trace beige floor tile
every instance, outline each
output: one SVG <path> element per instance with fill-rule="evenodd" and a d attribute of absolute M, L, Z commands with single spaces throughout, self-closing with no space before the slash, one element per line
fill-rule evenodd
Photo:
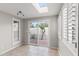
<path fill-rule="evenodd" d="M 58 50 L 57 49 L 53 49 L 45 47 L 35 46 L 28 45 L 24 45 L 19 47 L 18 47 L 4 54 L 3 56 L 58 56 Z"/>

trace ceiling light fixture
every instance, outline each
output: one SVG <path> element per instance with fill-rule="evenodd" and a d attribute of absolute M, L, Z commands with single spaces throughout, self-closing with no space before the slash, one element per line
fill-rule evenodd
<path fill-rule="evenodd" d="M 18 11 L 17 14 L 17 16 L 23 16 L 25 15 L 21 12 L 23 11 Z"/>

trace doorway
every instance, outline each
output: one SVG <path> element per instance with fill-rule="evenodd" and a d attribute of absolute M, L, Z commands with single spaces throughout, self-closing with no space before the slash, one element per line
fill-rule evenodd
<path fill-rule="evenodd" d="M 28 44 L 32 45 L 36 45 L 41 46 L 48 47 L 49 43 L 47 42 L 49 42 L 48 29 L 48 21 L 46 20 L 42 20 L 44 21 L 30 21 L 28 22 L 29 26 L 29 33 L 28 37 L 29 35 Z"/>

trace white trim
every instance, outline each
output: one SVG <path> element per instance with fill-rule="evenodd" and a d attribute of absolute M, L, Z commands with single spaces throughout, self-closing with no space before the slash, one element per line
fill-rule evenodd
<path fill-rule="evenodd" d="M 60 50 L 59 49 L 58 47 L 53 47 L 49 46 L 48 48 L 56 49 Z"/>

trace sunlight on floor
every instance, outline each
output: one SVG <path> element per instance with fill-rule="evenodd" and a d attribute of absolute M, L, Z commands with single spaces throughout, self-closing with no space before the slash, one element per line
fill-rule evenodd
<path fill-rule="evenodd" d="M 46 47 L 34 46 L 24 45 L 19 47 L 18 47 L 10 51 L 3 55 L 4 56 L 58 56 L 58 50 L 56 49 L 50 49 Z"/>

